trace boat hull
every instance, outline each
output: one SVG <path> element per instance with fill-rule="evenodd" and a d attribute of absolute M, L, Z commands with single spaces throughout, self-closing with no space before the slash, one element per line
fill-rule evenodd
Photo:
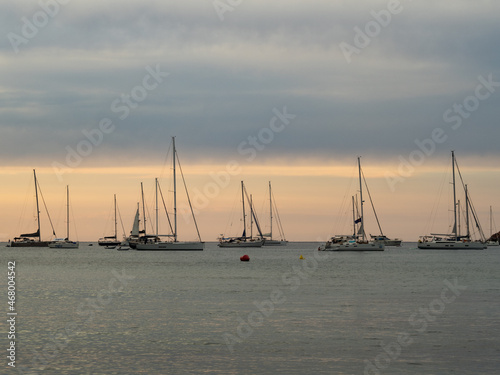
<path fill-rule="evenodd" d="M 252 247 L 261 247 L 264 245 L 264 241 L 237 241 L 233 242 L 219 242 L 218 246 L 220 247 L 227 248 L 231 248 Z"/>
<path fill-rule="evenodd" d="M 49 241 L 35 241 L 33 242 L 12 242 L 10 243 L 10 247 L 48 247 L 49 243 Z"/>
<path fill-rule="evenodd" d="M 384 251 L 385 247 L 383 243 L 348 243 L 346 244 L 326 244 L 319 248 L 320 251 Z"/>
<path fill-rule="evenodd" d="M 417 246 L 419 249 L 426 250 L 483 250 L 487 247 L 485 244 L 478 242 L 473 242 L 451 241 L 435 241 L 433 242 L 419 242 Z"/>
<path fill-rule="evenodd" d="M 52 242 L 48 244 L 49 249 L 50 248 L 58 248 L 71 249 L 75 249 L 79 248 L 79 243 L 77 242 Z"/>
<path fill-rule="evenodd" d="M 204 251 L 204 242 L 157 242 L 155 243 L 137 243 L 134 248 L 139 251 Z"/>

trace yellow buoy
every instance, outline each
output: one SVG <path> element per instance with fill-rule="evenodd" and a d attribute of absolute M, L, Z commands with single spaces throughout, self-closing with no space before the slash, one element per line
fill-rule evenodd
<path fill-rule="evenodd" d="M 299 259 L 304 259 L 302 255 L 301 254 Z"/>

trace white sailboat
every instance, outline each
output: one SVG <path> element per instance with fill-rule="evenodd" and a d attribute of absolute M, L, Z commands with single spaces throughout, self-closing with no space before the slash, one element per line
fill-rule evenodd
<path fill-rule="evenodd" d="M 37 178 L 35 169 L 33 169 L 35 191 L 36 205 L 37 228 L 37 232 L 31 233 L 22 234 L 18 237 L 14 237 L 14 241 L 10 242 L 10 247 L 48 247 L 49 241 L 41 241 L 41 233 L 39 199 L 39 186 Z M 52 227 L 53 234 L 55 237 L 55 231 L 53 227 L 49 215 L 49 221 Z M 42 194 L 42 200 L 45 206 L 45 202 Z M 46 206 L 45 207 L 48 216 L 48 210 Z M 41 196 L 41 190 L 40 193 Z"/>
<path fill-rule="evenodd" d="M 277 209 L 276 205 L 272 203 L 274 203 L 271 185 L 271 182 L 269 182 L 269 200 L 270 206 L 269 211 L 270 209 L 270 229 L 269 233 L 265 233 L 263 236 L 265 239 L 264 246 L 284 246 L 288 244 L 288 241 L 286 240 Z M 277 213 L 276 214 L 278 229 L 280 234 L 281 240 L 273 239 L 273 212 Z"/>
<path fill-rule="evenodd" d="M 79 243 L 80 242 L 76 241 L 69 240 L 70 225 L 70 221 L 69 219 L 70 215 L 69 208 L 69 186 L 66 187 L 67 203 L 67 225 L 66 238 L 57 238 L 50 242 L 49 241 L 48 247 L 51 248 L 63 248 L 74 249 L 79 248 Z"/>
<path fill-rule="evenodd" d="M 158 232 L 158 189 L 159 187 L 157 178 L 155 181 L 156 197 L 156 234 L 151 238 L 144 233 L 145 241 L 138 241 L 135 246 L 136 250 L 140 250 L 145 251 L 150 250 L 173 251 L 200 251 L 204 250 L 204 243 L 201 239 L 195 217 L 191 205 L 188 194 L 188 201 L 191 208 L 191 212 L 198 236 L 199 241 L 178 241 L 177 214 L 177 201 L 176 166 L 178 157 L 175 146 L 175 137 L 172 137 L 173 157 L 173 177 L 174 193 L 173 206 L 174 214 L 172 234 L 162 236 Z M 163 241 L 159 238 L 167 236 L 168 240 Z"/>
<path fill-rule="evenodd" d="M 461 235 L 457 229 L 458 218 L 456 184 L 455 171 L 458 167 L 455 158 L 454 151 L 452 151 L 452 176 L 453 196 L 454 218 L 454 222 L 451 234 L 432 234 L 419 237 L 418 246 L 419 249 L 430 250 L 482 250 L 486 248 L 485 244 L 480 241 L 472 241 L 469 228 L 469 209 L 471 206 L 467 189 L 467 185 L 464 185 L 466 205 L 466 223 L 467 231 L 466 235 Z"/>
<path fill-rule="evenodd" d="M 385 245 L 383 241 L 372 240 L 368 240 L 364 228 L 364 209 L 363 190 L 361 166 L 360 161 L 360 157 L 358 157 L 358 169 L 360 193 L 360 211 L 357 210 L 357 205 L 354 197 L 352 198 L 353 214 L 353 235 L 337 235 L 332 237 L 323 245 L 317 249 L 321 251 L 384 251 Z"/>
<path fill-rule="evenodd" d="M 114 234 L 111 236 L 107 236 L 103 237 L 98 240 L 98 245 L 100 246 L 104 246 L 107 248 L 113 248 L 121 244 L 121 242 L 117 237 L 117 211 L 116 198 L 116 194 L 114 194 Z"/>
<path fill-rule="evenodd" d="M 243 181 L 241 181 L 242 200 L 243 230 L 242 236 L 234 237 L 225 237 L 223 234 L 218 238 L 219 242 L 218 246 L 226 248 L 245 247 L 260 247 L 264 246 L 265 240 L 263 236 L 252 204 L 250 204 L 251 216 L 254 220 L 259 233 L 259 237 L 247 236 L 246 233 L 246 225 L 245 198 L 246 192 Z M 249 199 L 246 200 L 250 201 Z"/>

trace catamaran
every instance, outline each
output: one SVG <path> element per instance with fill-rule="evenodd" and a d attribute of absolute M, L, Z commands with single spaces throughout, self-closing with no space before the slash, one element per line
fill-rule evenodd
<path fill-rule="evenodd" d="M 69 186 L 66 186 L 67 204 L 67 225 L 66 238 L 57 238 L 50 242 L 49 241 L 48 247 L 51 248 L 67 248 L 74 249 L 79 247 L 79 242 L 75 241 L 69 240 L 69 229 L 70 225 L 69 216 L 70 216 L 69 209 Z"/>
<path fill-rule="evenodd" d="M 49 241 L 41 241 L 40 222 L 39 195 L 39 186 L 37 178 L 35 169 L 33 169 L 35 190 L 36 206 L 37 227 L 37 231 L 33 233 L 22 234 L 18 237 L 15 237 L 14 240 L 10 244 L 11 247 L 48 247 Z M 55 231 L 53 227 L 49 215 L 49 221 L 52 227 L 53 235 L 56 236 Z M 42 200 L 45 206 L 45 202 L 42 194 Z M 48 216 L 48 210 L 46 206 L 45 207 Z M 41 196 L 41 190 L 40 193 Z"/>
<path fill-rule="evenodd" d="M 353 235 L 337 235 L 333 236 L 323 245 L 317 249 L 321 251 L 384 251 L 385 247 L 384 241 L 368 240 L 365 232 L 364 223 L 364 207 L 363 192 L 362 173 L 360 161 L 360 157 L 358 157 L 358 165 L 359 185 L 360 189 L 359 194 L 360 195 L 359 204 L 360 209 L 358 209 L 357 199 L 353 195 L 352 200 L 353 222 Z"/>
<path fill-rule="evenodd" d="M 155 179 L 156 201 L 156 232 L 154 236 L 148 236 L 144 232 L 143 240 L 139 240 L 135 245 L 136 250 L 151 250 L 174 251 L 200 251 L 204 250 L 204 243 L 201 239 L 189 196 L 180 165 L 178 161 L 178 157 L 175 145 L 175 137 L 172 137 L 173 161 L 173 208 L 174 212 L 173 217 L 173 227 L 170 225 L 171 234 L 161 235 L 158 233 L 159 229 L 158 206 L 158 193 L 160 187 L 159 186 L 158 179 Z M 183 179 L 194 223 L 197 233 L 199 241 L 178 241 L 177 212 L 177 194 L 176 171 L 176 165 L 179 164 L 179 168 Z M 161 240 L 161 237 L 167 237 L 167 240 Z"/>
<path fill-rule="evenodd" d="M 457 225 L 459 217 L 457 199 L 455 170 L 457 169 L 461 179 L 460 171 L 456 162 L 454 151 L 452 151 L 452 175 L 453 197 L 453 205 L 454 221 L 451 233 L 447 234 L 432 234 L 419 237 L 418 248 L 426 250 L 482 250 L 486 248 L 486 245 L 481 241 L 472 241 L 471 238 L 469 222 L 470 217 L 469 213 L 471 210 L 476 220 L 476 224 L 482 233 L 475 213 L 471 204 L 467 188 L 467 185 L 462 183 L 465 191 L 466 209 L 466 235 L 461 235 Z"/>
<path fill-rule="evenodd" d="M 241 236 L 231 237 L 225 237 L 223 234 L 218 238 L 219 242 L 218 246 L 226 248 L 243 247 L 262 247 L 265 242 L 264 236 L 262 234 L 259 223 L 257 217 L 253 208 L 253 204 L 251 202 L 250 205 L 251 217 L 255 223 L 259 233 L 259 237 L 247 236 L 245 204 L 245 195 L 249 203 L 248 195 L 245 188 L 243 180 L 241 181 L 242 201 L 242 210 L 243 232 Z"/>

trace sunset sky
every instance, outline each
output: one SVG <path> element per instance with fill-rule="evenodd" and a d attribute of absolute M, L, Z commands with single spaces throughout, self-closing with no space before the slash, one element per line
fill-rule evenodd
<path fill-rule="evenodd" d="M 357 156 L 361 156 L 362 165 L 385 235 L 411 241 L 430 232 L 444 233 L 450 230 L 450 150 L 454 150 L 485 233 L 489 234 L 489 209 L 491 205 L 500 231 L 500 146 L 500 51 L 498 47 L 500 3 L 496 1 L 343 1 L 245 0 L 138 1 L 50 0 L 16 2 L 12 0 L 1 2 L 0 78 L 0 242 L 34 229 L 33 169 L 35 169 L 58 236 L 65 236 L 65 186 L 70 185 L 73 239 L 90 242 L 110 233 L 113 196 L 115 193 L 126 233 L 130 231 L 142 183 L 151 215 L 154 210 L 154 178 L 160 176 L 164 193 L 171 189 L 169 149 L 174 136 L 203 241 L 214 241 L 220 234 L 239 235 L 241 202 L 240 182 L 244 180 L 264 228 L 268 223 L 268 184 L 271 180 L 286 236 L 291 241 L 322 240 L 336 233 L 349 233 L 352 220 L 349 204 L 357 188 Z M 182 186 L 179 180 L 179 239 L 194 239 Z M 376 235 L 377 229 L 366 198 L 366 230 Z M 43 214 L 42 233 L 49 240 L 48 223 Z"/>

